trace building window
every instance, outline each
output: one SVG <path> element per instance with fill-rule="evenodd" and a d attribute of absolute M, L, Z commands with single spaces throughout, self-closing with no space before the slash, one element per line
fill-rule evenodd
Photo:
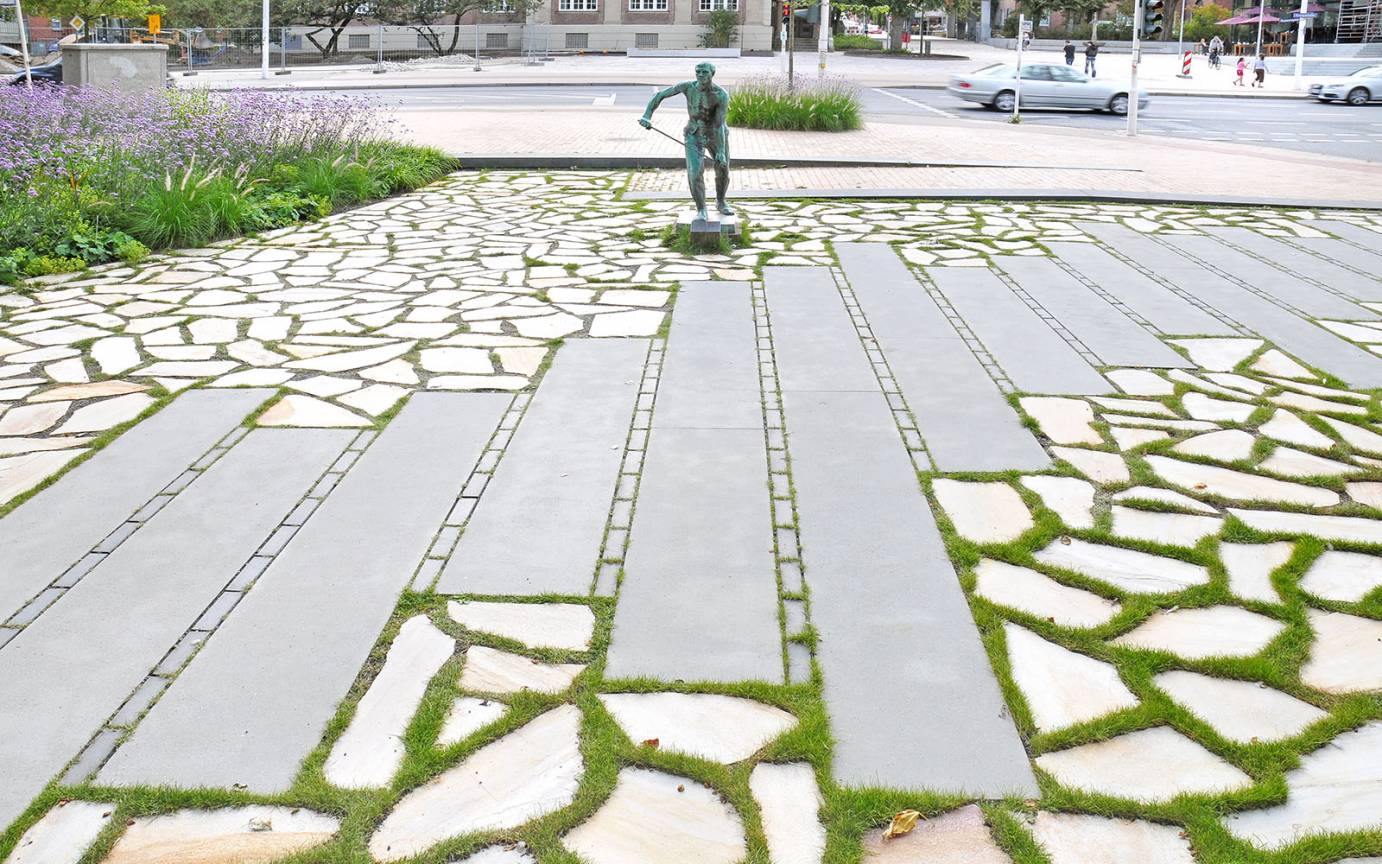
<path fill-rule="evenodd" d="M 494 0 L 494 2 L 489 2 L 483 5 L 483 12 L 493 14 L 505 14 L 514 12 L 512 4 L 509 0 Z"/>
<path fill-rule="evenodd" d="M 635 48 L 646 50 L 656 50 L 659 46 L 658 33 L 635 33 Z"/>
<path fill-rule="evenodd" d="M 573 12 L 594 11 L 598 11 L 598 0 L 559 0 L 559 11 L 564 12 Z"/>
<path fill-rule="evenodd" d="M 508 34 L 503 32 L 498 33 L 485 33 L 485 48 L 492 50 L 500 50 L 508 48 Z"/>
<path fill-rule="evenodd" d="M 565 34 L 565 48 L 568 50 L 588 50 L 588 33 L 571 33 L 569 32 Z"/>
<path fill-rule="evenodd" d="M 710 12 L 720 10 L 738 11 L 739 7 L 739 0 L 699 0 L 699 10 L 702 12 Z"/>
<path fill-rule="evenodd" d="M 370 46 L 370 36 L 367 34 L 349 34 L 347 46 L 349 50 L 367 50 Z"/>
<path fill-rule="evenodd" d="M 668 0 L 629 0 L 629 11 L 642 12 L 665 11 L 669 9 Z M 651 35 L 655 36 L 657 34 L 639 34 L 642 35 Z"/>

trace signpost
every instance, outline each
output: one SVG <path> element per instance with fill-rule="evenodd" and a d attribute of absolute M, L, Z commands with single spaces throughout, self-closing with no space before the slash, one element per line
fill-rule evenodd
<path fill-rule="evenodd" d="M 270 18 L 270 0 L 262 0 L 261 17 L 261 78 L 267 80 L 270 76 L 270 28 L 269 24 Z M 282 48 L 286 53 L 286 43 Z M 189 45 L 189 58 L 191 49 Z"/>
<path fill-rule="evenodd" d="M 830 30 L 830 0 L 822 0 L 820 14 L 821 18 L 818 51 L 818 77 L 825 78 L 827 65 L 827 54 L 829 50 Z"/>
<path fill-rule="evenodd" d="M 1301 0 L 1300 8 L 1295 16 L 1297 27 L 1296 54 L 1294 68 L 1294 79 L 1293 90 L 1300 91 L 1302 83 L 1301 81 L 1303 66 L 1304 41 L 1306 21 L 1315 18 L 1317 13 L 1308 12 L 1308 0 Z"/>

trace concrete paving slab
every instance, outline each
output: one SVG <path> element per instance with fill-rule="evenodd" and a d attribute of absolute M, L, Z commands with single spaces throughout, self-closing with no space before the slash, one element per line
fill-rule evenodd
<path fill-rule="evenodd" d="M 986 797 L 1035 794 L 1036 786 L 1023 748 L 1008 714 L 959 584 L 882 393 L 787 392 L 783 395 L 791 436 L 797 504 L 814 621 L 820 635 L 818 652 L 835 739 L 834 778 L 849 787 L 882 786 L 967 793 Z"/>
<path fill-rule="evenodd" d="M 1318 252 L 1330 259 L 1366 273 L 1382 273 L 1382 249 L 1365 250 L 1345 241 L 1331 237 L 1327 238 L 1285 238 L 1290 244 Z M 1379 299 L 1377 298 L 1360 298 L 1364 299 Z"/>
<path fill-rule="evenodd" d="M 1308 316 L 1349 320 L 1378 319 L 1378 313 L 1301 280 L 1269 264 L 1230 247 L 1213 237 L 1190 235 L 1161 235 L 1168 244 L 1208 262 L 1240 283 L 1255 288 L 1288 304 Z"/>
<path fill-rule="evenodd" d="M 1053 243 L 1047 244 L 1051 252 L 1166 334 L 1236 335 L 1234 330 L 1219 319 L 1181 297 L 1099 247 L 1088 243 Z"/>
<path fill-rule="evenodd" d="M 1194 366 L 1175 352 L 1147 330 L 1047 258 L 1009 256 L 999 259 L 999 266 L 1023 289 L 1107 365 L 1167 368 Z"/>
<path fill-rule="evenodd" d="M 756 376 L 756 336 L 752 326 L 712 327 L 715 320 L 752 321 L 749 289 L 745 282 L 693 287 L 674 312 L 641 483 L 606 670 L 607 677 L 648 676 L 667 679 L 733 681 L 749 679 L 781 681 L 783 675 L 765 437 L 760 413 L 747 410 L 749 395 L 746 368 Z M 708 391 L 689 371 L 711 369 L 726 388 Z M 665 416 L 662 409 L 669 403 L 677 407 Z M 680 315 L 689 308 L 686 331 Z"/>
<path fill-rule="evenodd" d="M 19 636 L 0 655 L 0 730 L 0 777 L 0 824 L 8 824 L 90 738 L 160 660 L 330 464 L 348 445 L 351 433 L 325 430 L 260 430 L 250 434 Z M 229 698 L 242 699 L 246 689 L 226 691 Z"/>
<path fill-rule="evenodd" d="M 1246 228 L 1236 227 L 1211 227 L 1204 229 L 1210 234 L 1278 264 L 1300 275 L 1326 285 L 1352 298 L 1367 301 L 1382 300 L 1382 280 L 1365 276 L 1305 251 L 1281 239 L 1268 236 Z M 1373 257 L 1377 267 L 1382 267 L 1382 258 Z"/>
<path fill-rule="evenodd" d="M 1335 220 L 1320 220 L 1315 226 L 1359 246 L 1377 253 L 1382 253 L 1382 234 L 1351 223 Z"/>
<path fill-rule="evenodd" d="M 184 393 L 163 410 L 134 427 L 63 478 L 0 520 L 0 620 L 6 619 L 133 514 L 273 393 L 259 388 L 255 390 L 195 391 Z"/>
<path fill-rule="evenodd" d="M 100 774 L 100 782 L 116 785 L 146 783 L 225 788 L 240 783 L 253 792 L 274 793 L 287 788 L 360 669 L 402 590 L 510 402 L 504 394 L 419 394 L 413 397 L 262 576 L 237 609 L 209 641 Z"/>
<path fill-rule="evenodd" d="M 1085 229 L 1103 242 L 1118 249 L 1141 265 L 1159 274 L 1169 282 L 1195 294 L 1225 314 L 1313 366 L 1327 370 L 1353 386 L 1382 387 L 1382 359 L 1268 300 L 1218 277 L 1171 249 L 1131 229 L 1119 225 L 1090 223 Z"/>
<path fill-rule="evenodd" d="M 782 267 L 764 267 L 764 283 L 769 302 L 779 383 L 782 390 L 838 391 L 878 391 L 877 378 L 847 313 L 844 301 L 830 271 L 824 268 Z M 779 332 L 791 333 L 791 338 L 777 339 Z"/>
<path fill-rule="evenodd" d="M 1114 393 L 1115 389 L 1058 334 L 1053 330 L 992 272 L 977 268 L 930 267 L 926 271 L 1017 388 L 1027 392 L 1060 395 L 1098 395 Z"/>
<path fill-rule="evenodd" d="M 935 789 L 987 795 L 1032 794 L 1036 788 L 1027 757 L 1006 710 L 963 595 L 883 392 L 871 374 L 866 385 L 858 374 L 843 380 L 834 370 L 854 368 L 868 356 L 857 338 L 849 346 L 839 333 L 852 328 L 845 307 L 834 294 L 766 273 L 765 279 L 793 462 L 793 475 L 814 619 L 821 636 L 817 655 L 825 677 L 825 694 L 836 739 L 834 777 L 844 785 Z M 888 685 L 879 687 L 879 669 L 887 669 Z M 829 353 L 821 348 L 822 339 L 836 346 Z"/>
<path fill-rule="evenodd" d="M 693 343 L 714 343 L 720 350 L 712 351 L 678 350 L 683 347 L 671 343 L 661 371 L 656 410 L 659 425 L 684 428 L 762 428 L 761 399 L 758 381 L 755 329 L 750 289 L 747 283 L 727 281 L 709 282 L 683 282 L 676 301 L 671 338 Z"/>
<path fill-rule="evenodd" d="M 561 348 L 519 425 L 437 586 L 437 592 L 524 595 L 548 593 L 581 594 L 589 592 L 650 343 L 643 339 L 574 340 Z"/>
<path fill-rule="evenodd" d="M 1030 431 L 1025 428 L 980 362 L 893 250 L 880 244 L 842 243 L 834 247 L 847 278 L 912 412 L 933 461 L 941 471 L 1044 470 L 1051 461 Z"/>
<path fill-rule="evenodd" d="M 691 681 L 783 680 L 781 644 L 764 437 L 761 430 L 662 428 L 655 415 L 615 620 L 606 674 L 610 678 L 643 676 Z"/>

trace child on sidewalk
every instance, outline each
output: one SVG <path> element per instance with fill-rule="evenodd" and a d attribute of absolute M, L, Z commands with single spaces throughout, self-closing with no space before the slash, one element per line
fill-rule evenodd
<path fill-rule="evenodd" d="M 1237 63 L 1236 70 L 1236 76 L 1233 82 L 1234 86 L 1244 86 L 1244 77 L 1247 65 L 1245 57 L 1240 56 Z"/>

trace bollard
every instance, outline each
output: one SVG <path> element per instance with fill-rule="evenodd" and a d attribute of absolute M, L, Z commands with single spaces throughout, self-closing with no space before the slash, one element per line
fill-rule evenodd
<path fill-rule="evenodd" d="M 1189 49 L 1183 52 L 1182 61 L 1182 70 L 1176 77 L 1187 79 L 1191 78 L 1192 53 Z"/>

